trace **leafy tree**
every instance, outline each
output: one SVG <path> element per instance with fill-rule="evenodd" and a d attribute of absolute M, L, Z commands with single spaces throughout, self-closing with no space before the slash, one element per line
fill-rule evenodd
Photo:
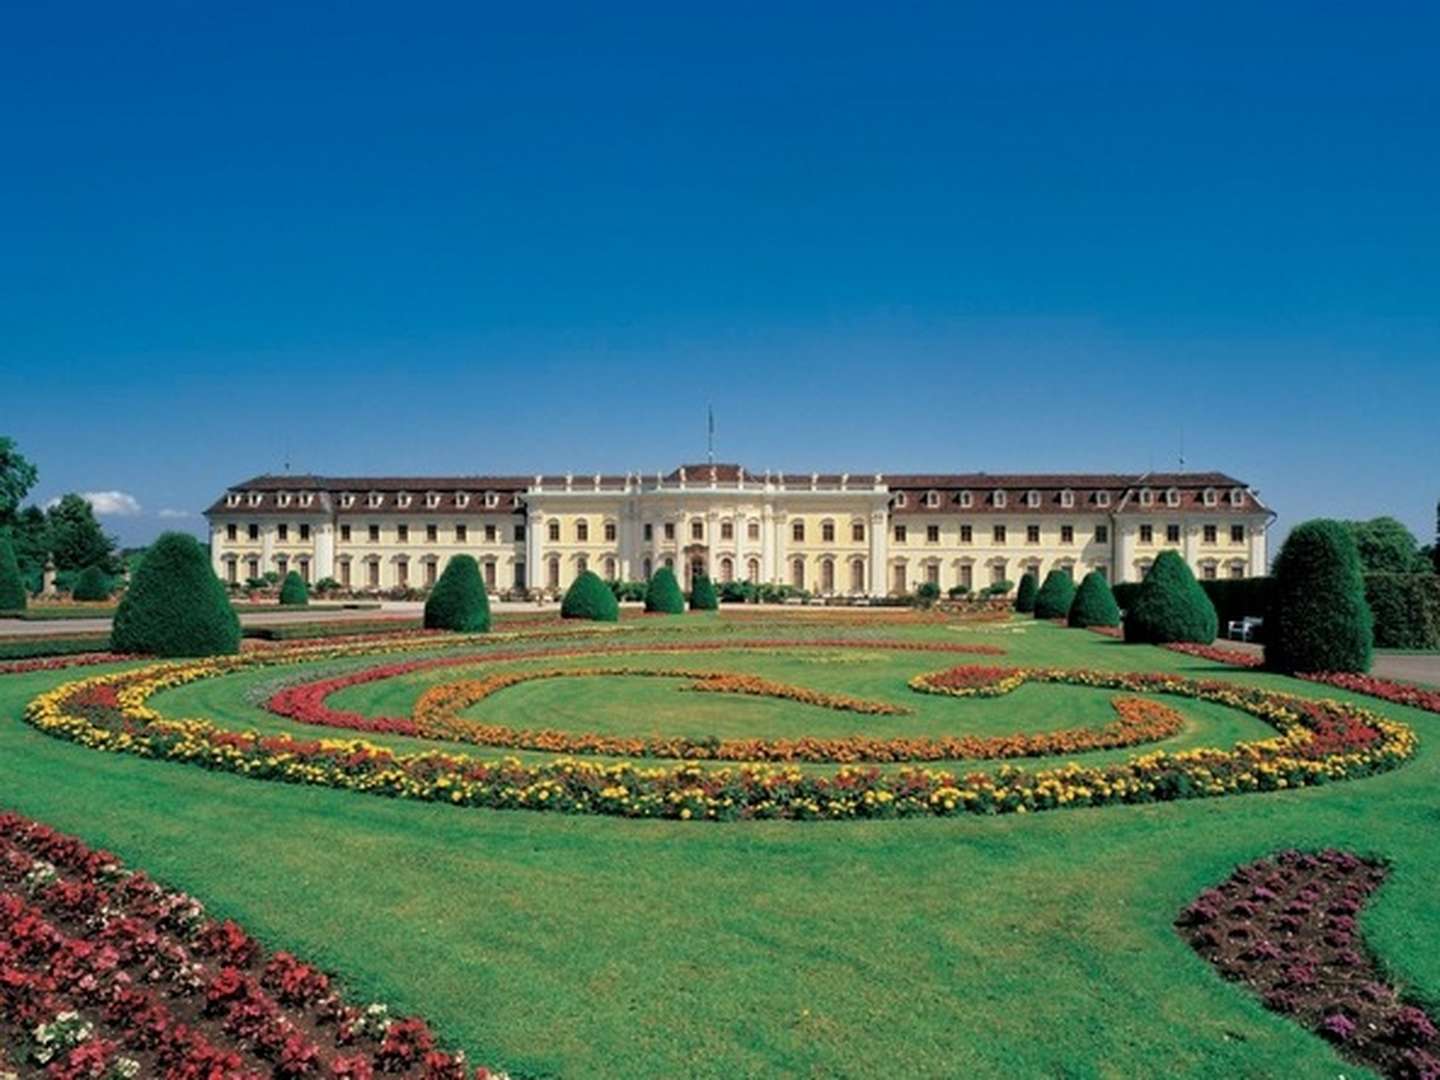
<path fill-rule="evenodd" d="M 70 493 L 62 497 L 58 504 L 49 508 L 46 513 L 47 526 L 51 551 L 58 570 L 80 570 L 88 566 L 98 566 L 107 573 L 118 573 L 120 569 L 115 554 L 115 540 L 104 533 L 89 502 L 78 494 Z"/>
<path fill-rule="evenodd" d="M 44 567 L 49 556 L 50 546 L 48 526 L 44 512 L 38 506 L 30 505 L 22 509 L 15 517 L 11 532 L 16 557 L 22 576 L 31 592 L 38 592 L 42 585 Z"/>
<path fill-rule="evenodd" d="M 1366 600 L 1362 565 L 1352 526 L 1332 520 L 1316 519 L 1302 523 L 1290 532 L 1274 565 L 1270 612 L 1266 622 L 1266 666 L 1281 672 L 1364 672 L 1370 669 L 1373 646 L 1373 617 Z"/>
<path fill-rule="evenodd" d="M 298 572 L 292 570 L 287 573 L 281 587 L 279 595 L 279 604 L 286 606 L 307 606 L 309 601 L 309 590 L 303 579 Z"/>
<path fill-rule="evenodd" d="M 27 605 L 28 597 L 15 556 L 14 547 L 8 534 L 0 529 L 0 610 L 23 610 Z"/>
<path fill-rule="evenodd" d="M 22 501 L 38 480 L 38 469 L 20 453 L 14 441 L 7 436 L 0 436 L 0 527 L 12 524 Z"/>
<path fill-rule="evenodd" d="M 617 622 L 619 617 L 619 605 L 614 591 L 595 572 L 587 570 L 577 577 L 566 592 L 561 604 L 561 617 L 568 619 L 582 619 L 607 622 Z"/>
<path fill-rule="evenodd" d="M 1121 622 L 1120 610 L 1110 585 L 1105 575 L 1098 571 L 1090 571 L 1082 581 L 1071 604 L 1067 617 L 1068 625 L 1076 628 L 1095 627 L 1116 627 Z"/>
<path fill-rule="evenodd" d="M 645 597 L 645 611 L 650 612 L 681 614 L 685 609 L 685 599 L 672 569 L 663 566 L 653 574 L 648 584 Z"/>
<path fill-rule="evenodd" d="M 1027 571 L 1021 578 L 1015 601 L 1015 610 L 1020 613 L 1034 613 L 1036 597 L 1039 590 L 1039 583 L 1037 575 L 1032 571 Z"/>
<path fill-rule="evenodd" d="M 71 591 L 72 598 L 77 601 L 95 602 L 108 600 L 112 594 L 112 578 L 97 566 L 90 566 L 80 572 Z"/>
<path fill-rule="evenodd" d="M 1055 619 L 1067 617 L 1076 593 L 1076 586 L 1070 572 L 1057 568 L 1050 571 L 1034 599 L 1034 614 L 1037 619 Z"/>
<path fill-rule="evenodd" d="M 1412 533 L 1397 519 L 1386 515 L 1362 522 L 1354 521 L 1346 523 L 1355 543 L 1364 573 L 1411 573 L 1417 569 L 1418 542 Z"/>
<path fill-rule="evenodd" d="M 690 606 L 691 611 L 706 610 L 717 610 L 719 605 L 718 597 L 713 584 L 708 576 L 704 574 L 695 574 L 691 589 Z"/>
<path fill-rule="evenodd" d="M 1213 604 L 1198 583 L 1188 565 L 1178 552 L 1169 549 L 1158 556 L 1135 595 L 1134 601 L 1125 613 L 1123 622 L 1125 641 L 1161 644 L 1171 642 L 1187 642 L 1209 644 L 1217 634 L 1218 618 Z"/>
<path fill-rule="evenodd" d="M 423 626 L 428 629 L 440 629 L 471 633 L 486 632 L 490 630 L 491 620 L 488 598 L 477 562 L 471 555 L 459 554 L 450 559 L 425 604 Z"/>
<path fill-rule="evenodd" d="M 111 633 L 112 650 L 169 657 L 186 657 L 232 654 L 239 650 L 241 635 L 240 625 L 223 585 L 212 570 L 206 549 L 191 535 L 167 531 L 148 550 L 116 612 Z"/>
<path fill-rule="evenodd" d="M 1436 574 L 1440 574 L 1440 501 L 1437 501 L 1436 512 L 1436 533 L 1435 542 L 1431 545 L 1430 553 L 1433 569 Z"/>

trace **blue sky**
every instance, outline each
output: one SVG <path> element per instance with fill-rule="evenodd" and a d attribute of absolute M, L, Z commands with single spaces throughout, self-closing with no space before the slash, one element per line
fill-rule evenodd
<path fill-rule="evenodd" d="M 3 428 L 41 468 L 40 500 L 74 489 L 128 494 L 140 511 L 106 518 L 127 543 L 184 525 L 227 484 L 265 470 L 377 473 L 653 470 L 704 457 L 706 403 L 716 406 L 719 455 L 757 469 L 998 471 L 1168 468 L 1225 469 L 1255 484 L 1287 525 L 1308 516 L 1397 515 L 1428 541 L 1440 492 L 1440 88 L 1430 51 L 1440 26 L 1434 5 L 965 6 L 728 5 L 700 15 L 677 6 L 77 4 L 8 7 L 0 60 L 7 165 L 0 172 L 0 356 L 11 401 Z"/>

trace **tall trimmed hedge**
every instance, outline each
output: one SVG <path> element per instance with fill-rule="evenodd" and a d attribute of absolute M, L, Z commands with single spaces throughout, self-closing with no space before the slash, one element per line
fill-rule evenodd
<path fill-rule="evenodd" d="M 171 657 L 189 657 L 232 654 L 240 649 L 241 627 L 223 585 L 213 571 L 206 550 L 193 536 L 170 531 L 160 536 L 149 548 L 135 572 L 113 620 L 110 644 L 113 651 Z"/>
<path fill-rule="evenodd" d="M 1408 649 L 1440 649 L 1440 577 L 1433 574 L 1370 574 L 1365 576 L 1365 597 L 1373 617 L 1375 646 L 1385 648 Z"/>
<path fill-rule="evenodd" d="M 595 572 L 587 570 L 579 575 L 566 592 L 561 605 L 561 618 L 611 622 L 619 621 L 619 605 L 614 592 Z"/>
<path fill-rule="evenodd" d="M 112 594 L 112 586 L 110 577 L 100 567 L 92 565 L 82 570 L 76 579 L 71 591 L 72 599 L 77 601 L 94 602 L 108 600 Z"/>
<path fill-rule="evenodd" d="M 1106 576 L 1098 571 L 1091 571 L 1082 581 L 1076 592 L 1067 615 L 1068 626 L 1079 628 L 1094 627 L 1116 627 L 1121 621 L 1120 610 Z"/>
<path fill-rule="evenodd" d="M 309 590 L 299 573 L 293 570 L 288 572 L 282 584 L 279 595 L 279 604 L 286 606 L 307 606 L 309 601 Z"/>
<path fill-rule="evenodd" d="M 689 605 L 692 611 L 704 611 L 717 610 L 719 605 L 718 597 L 712 581 L 707 575 L 699 574 L 694 577 Z"/>
<path fill-rule="evenodd" d="M 1037 619 L 1062 619 L 1066 617 L 1076 594 L 1076 585 L 1070 573 L 1058 568 L 1050 571 L 1035 597 L 1034 614 Z"/>
<path fill-rule="evenodd" d="M 1360 557 L 1351 531 L 1343 522 L 1317 518 L 1303 523 L 1290 532 L 1275 562 L 1270 623 L 1267 627 L 1266 666 L 1281 672 L 1366 672 L 1371 666 L 1373 644 L 1373 618 L 1366 600 Z"/>
<path fill-rule="evenodd" d="M 649 581 L 645 596 L 645 611 L 650 612 L 680 614 L 685 611 L 685 600 L 673 570 L 667 567 L 662 567 L 653 574 Z"/>
<path fill-rule="evenodd" d="M 477 562 L 472 556 L 460 554 L 451 557 L 425 603 L 423 624 L 426 629 L 439 629 L 470 633 L 487 632 L 492 626 L 487 593 Z"/>
<path fill-rule="evenodd" d="M 1021 578 L 1017 592 L 1014 607 L 1015 611 L 1021 613 L 1033 613 L 1035 609 L 1036 599 L 1039 589 L 1038 578 L 1034 572 L 1027 571 Z"/>
<path fill-rule="evenodd" d="M 1132 607 L 1138 595 L 1143 582 L 1117 582 L 1112 585 L 1111 590 L 1117 604 L 1123 612 Z"/>
<path fill-rule="evenodd" d="M 1178 552 L 1168 549 L 1157 557 L 1124 617 L 1124 637 L 1127 642 L 1153 643 L 1186 642 L 1209 644 L 1217 636 L 1218 620 L 1215 608 L 1195 578 L 1189 566 Z"/>
<path fill-rule="evenodd" d="M 19 568 L 13 544 L 8 533 L 0 532 L 0 610 L 22 610 L 27 606 L 28 596 Z"/>

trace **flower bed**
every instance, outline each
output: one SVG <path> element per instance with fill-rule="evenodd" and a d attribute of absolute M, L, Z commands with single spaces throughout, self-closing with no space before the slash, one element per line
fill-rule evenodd
<path fill-rule="evenodd" d="M 1241 668 L 1258 668 L 1263 666 L 1264 662 L 1263 654 L 1219 645 L 1205 645 L 1187 642 L 1167 642 L 1163 647 L 1171 651 Z"/>
<path fill-rule="evenodd" d="M 26 708 L 26 720 L 41 731 L 91 748 L 179 762 L 259 779 L 330 786 L 365 793 L 483 807 L 712 820 L 763 818 L 821 819 L 1016 812 L 1264 792 L 1358 778 L 1397 767 L 1414 753 L 1412 730 L 1358 706 L 1173 675 L 1027 669 L 1025 678 L 1127 692 L 1177 695 L 1240 709 L 1277 728 L 1278 736 L 1225 748 L 1201 748 L 1173 754 L 1159 751 L 1100 766 L 1070 765 L 1031 771 L 1007 764 L 992 773 L 964 774 L 907 766 L 892 772 L 846 765 L 828 776 L 770 764 L 705 768 L 695 763 L 653 768 L 561 758 L 534 765 L 438 752 L 401 753 L 359 740 L 316 740 L 229 730 L 203 719 L 168 720 L 147 706 L 148 699 L 160 690 L 257 664 L 293 662 L 294 657 L 261 654 L 186 664 L 162 664 L 70 682 L 33 699 Z M 328 659 L 330 654 L 307 652 L 300 659 Z"/>
<path fill-rule="evenodd" d="M 268 952 L 233 922 L 210 920 L 198 900 L 164 889 L 141 872 L 126 870 L 114 856 L 10 812 L 0 814 L 0 1041 L 15 1059 L 54 1079 L 160 1077 L 166 1080 L 299 1080 L 306 1077 L 367 1078 L 379 1075 L 437 1080 L 500 1077 L 482 1068 L 472 1074 L 462 1054 L 440 1051 L 427 1024 L 419 1018 L 391 1018 L 385 1005 L 357 1006 L 346 1001 L 328 975 L 285 952 Z"/>
<path fill-rule="evenodd" d="M 1390 702 L 1440 714 L 1440 691 L 1361 674 L 1345 673 L 1314 673 L 1297 676 L 1306 680 L 1353 692 L 1377 697 Z"/>
<path fill-rule="evenodd" d="M 1423 1080 L 1440 1078 L 1440 1041 L 1435 1020 L 1417 1005 L 1405 1002 L 1361 941 L 1357 924 L 1361 909 L 1386 876 L 1383 866 L 1334 850 L 1311 854 L 1291 851 L 1241 867 L 1224 883 L 1207 891 L 1183 911 L 1176 925 L 1189 943 L 1226 978 L 1242 983 L 1274 1010 L 1287 1015 L 1336 1044 L 1342 1054 L 1389 1077 Z"/>

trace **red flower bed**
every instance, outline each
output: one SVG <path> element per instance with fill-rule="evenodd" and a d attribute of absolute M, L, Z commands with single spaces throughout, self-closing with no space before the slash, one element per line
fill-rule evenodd
<path fill-rule="evenodd" d="M 25 673 L 41 671 L 61 670 L 74 667 L 126 661 L 140 658 L 132 654 L 121 654 L 106 652 L 95 652 L 36 658 L 0 663 L 0 675 Z"/>
<path fill-rule="evenodd" d="M 1264 665 L 1263 654 L 1217 645 L 1203 645 L 1194 643 L 1174 642 L 1163 646 L 1172 651 L 1238 667 L 1249 668 L 1257 668 Z"/>
<path fill-rule="evenodd" d="M 1377 697 L 1390 702 L 1433 712 L 1440 713 L 1440 691 L 1383 679 L 1368 675 L 1349 673 L 1312 673 L 1297 676 L 1308 681 L 1319 683 L 1354 692 Z"/>
<path fill-rule="evenodd" d="M 1390 1077 L 1418 1080 L 1440 1079 L 1440 1039 L 1434 1019 L 1416 1005 L 1405 1003 L 1361 941 L 1356 923 L 1362 907 L 1385 878 L 1384 867 L 1332 849 L 1315 855 L 1291 851 L 1238 868 L 1226 882 L 1207 891 L 1183 911 L 1176 925 L 1188 942 L 1227 978 L 1243 983 L 1271 1009 L 1290 1016 L 1335 1044 L 1343 1055 Z"/>
<path fill-rule="evenodd" d="M 0 1044 L 10 1049 L 14 1065 L 23 1062 L 53 1080 L 155 1076 L 167 1080 L 299 1080 L 306 1077 L 368 1078 L 381 1074 L 429 1080 L 465 1080 L 472 1075 L 461 1055 L 439 1051 L 424 1020 L 390 1018 L 383 1005 L 361 1009 L 345 1002 L 326 974 L 285 952 L 268 953 L 234 923 L 210 920 L 193 897 L 164 890 L 143 873 L 125 870 L 113 856 L 13 813 L 0 813 Z M 493 1076 L 482 1067 L 474 1076 Z"/>

